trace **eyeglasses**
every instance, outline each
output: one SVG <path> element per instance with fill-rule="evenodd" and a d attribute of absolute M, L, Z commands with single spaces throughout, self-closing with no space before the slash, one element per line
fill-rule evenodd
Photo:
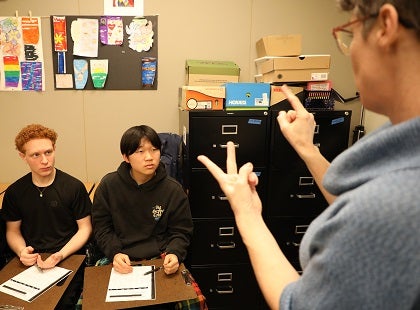
<path fill-rule="evenodd" d="M 336 41 L 337 45 L 339 49 L 343 54 L 347 56 L 350 55 L 350 47 L 353 37 L 353 31 L 348 29 L 345 29 L 350 26 L 359 22 L 363 22 L 369 19 L 377 16 L 377 14 L 372 14 L 365 17 L 356 19 L 340 26 L 333 28 L 332 33 Z"/>

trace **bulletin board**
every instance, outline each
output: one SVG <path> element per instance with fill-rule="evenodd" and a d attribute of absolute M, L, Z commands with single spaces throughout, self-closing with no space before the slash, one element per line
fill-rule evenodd
<path fill-rule="evenodd" d="M 54 16 L 50 17 L 52 33 L 52 53 L 55 89 L 60 90 L 72 90 L 76 89 L 85 90 L 156 90 L 158 85 L 158 16 L 148 16 L 139 17 L 129 16 L 121 16 L 123 24 L 123 42 L 119 45 L 108 45 L 101 43 L 100 37 L 98 40 L 97 57 L 90 57 L 75 55 L 74 52 L 75 43 L 72 37 L 72 22 L 81 19 L 96 19 L 100 25 L 102 23 L 105 16 L 59 16 L 65 18 L 66 52 L 61 52 L 56 50 L 54 26 Z M 130 36 L 127 31 L 134 31 L 129 29 L 135 19 L 141 19 L 148 23 L 149 29 L 151 26 L 153 33 L 153 38 L 150 49 L 138 51 L 133 48 L 133 40 L 129 40 Z M 108 60 L 108 72 L 103 87 L 99 88 L 94 85 L 91 74 L 91 59 Z M 76 88 L 75 79 L 75 69 L 73 65 L 75 59 L 85 59 L 88 63 L 88 75 L 86 85 L 82 88 Z M 73 87 L 64 87 L 60 81 L 57 85 L 57 75 L 63 78 L 62 73 L 67 78 L 72 79 Z M 150 82 L 150 71 L 155 75 L 152 83 L 147 83 L 142 79 L 142 75 L 147 74 Z M 150 59 L 152 63 L 154 69 L 150 70 Z M 64 56 L 64 61 L 59 59 Z M 63 61 L 65 65 L 63 69 Z"/>

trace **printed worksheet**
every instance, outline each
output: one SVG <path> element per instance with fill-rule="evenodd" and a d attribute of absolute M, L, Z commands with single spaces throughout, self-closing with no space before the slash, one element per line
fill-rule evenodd
<path fill-rule="evenodd" d="M 133 273 L 123 274 L 119 273 L 112 268 L 106 298 L 106 302 L 126 301 L 141 300 L 153 300 L 156 298 L 155 294 L 156 290 L 155 281 L 155 272 L 145 275 L 145 273 L 152 270 L 154 266 L 133 266 Z"/>
<path fill-rule="evenodd" d="M 62 279 L 68 276 L 73 271 L 60 267 L 56 267 L 49 269 L 40 269 L 34 265 L 0 285 L 0 291 L 26 301 L 30 302 L 43 293 Z"/>

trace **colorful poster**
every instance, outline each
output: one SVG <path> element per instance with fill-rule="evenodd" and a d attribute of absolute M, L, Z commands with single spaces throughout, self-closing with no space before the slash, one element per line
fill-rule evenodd
<path fill-rule="evenodd" d="M 19 61 L 17 56 L 5 56 L 3 57 L 4 69 L 4 73 L 5 87 L 10 88 L 15 88 L 19 86 L 20 72 Z"/>
<path fill-rule="evenodd" d="M 21 18 L 22 28 L 23 40 L 24 44 L 38 44 L 40 35 L 39 30 L 38 20 L 37 18 L 27 17 L 23 17 Z"/>
<path fill-rule="evenodd" d="M 66 25 L 66 21 L 65 17 L 61 16 L 53 16 L 53 30 L 54 46 L 54 50 L 56 51 L 63 52 L 67 51 L 67 38 Z"/>
<path fill-rule="evenodd" d="M 37 91 L 41 91 L 45 90 L 45 79 L 43 55 L 41 31 L 41 22 L 40 17 L 0 17 L 0 91 L 32 90 Z"/>
<path fill-rule="evenodd" d="M 102 44 L 107 45 L 122 45 L 123 43 L 124 34 L 123 32 L 124 30 L 122 17 L 112 16 L 104 16 L 100 18 L 100 39 Z"/>
<path fill-rule="evenodd" d="M 29 90 L 36 91 L 41 91 L 42 89 L 42 63 L 38 62 L 21 62 L 21 68 L 22 86 L 22 90 L 29 91 Z"/>

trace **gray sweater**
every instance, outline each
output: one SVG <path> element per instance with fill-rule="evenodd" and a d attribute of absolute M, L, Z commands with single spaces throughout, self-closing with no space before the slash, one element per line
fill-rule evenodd
<path fill-rule="evenodd" d="M 320 216 L 311 223 L 301 243 L 300 256 L 303 273 L 299 280 L 287 286 L 280 299 L 280 309 L 352 309 L 419 309 L 420 283 L 420 117 L 396 125 L 387 124 L 363 138 L 333 161 L 324 178 L 324 185 L 326 189 L 339 197 Z"/>

